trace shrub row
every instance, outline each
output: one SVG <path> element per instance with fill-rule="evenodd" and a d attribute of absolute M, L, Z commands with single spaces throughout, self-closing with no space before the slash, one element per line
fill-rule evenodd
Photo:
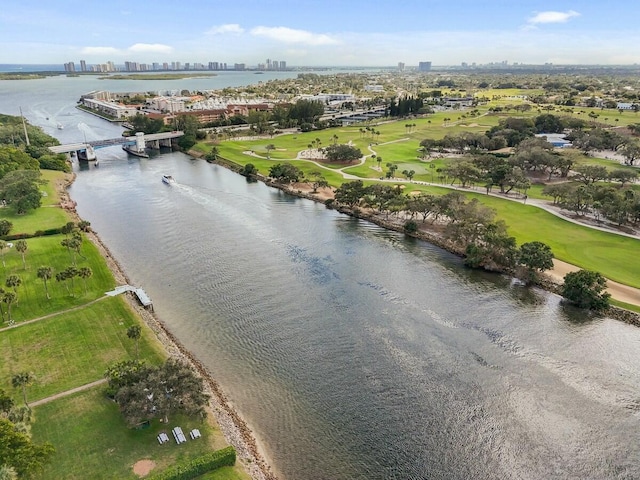
<path fill-rule="evenodd" d="M 231 446 L 212 452 L 189 461 L 176 464 L 160 473 L 151 477 L 150 480 L 190 480 L 206 473 L 217 469 L 224 466 L 233 466 L 236 461 L 236 450 Z"/>
<path fill-rule="evenodd" d="M 44 236 L 56 235 L 62 233 L 62 226 L 57 228 L 52 228 L 44 230 L 38 230 L 33 233 L 18 233 L 7 235 L 2 237 L 1 236 L 2 240 L 9 241 L 39 237 Z"/>

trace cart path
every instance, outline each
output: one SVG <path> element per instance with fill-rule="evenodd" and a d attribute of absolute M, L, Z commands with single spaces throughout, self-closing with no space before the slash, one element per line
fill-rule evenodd
<path fill-rule="evenodd" d="M 95 381 L 69 390 L 68 390 L 53 395 L 33 402 L 28 405 L 31 407 L 33 407 L 48 403 L 57 399 L 71 395 L 75 393 L 87 390 L 107 382 L 106 378 Z"/>
<path fill-rule="evenodd" d="M 104 300 L 111 297 L 104 296 L 90 302 L 74 307 L 65 310 L 59 311 L 40 317 L 23 322 L 17 323 L 6 327 L 0 328 L 0 332 L 19 327 L 25 325 L 33 323 L 53 317 L 71 312 L 85 308 L 91 305 Z"/>
<path fill-rule="evenodd" d="M 640 289 L 626 285 L 607 279 L 607 287 L 606 291 L 611 294 L 613 299 L 630 304 L 640 306 Z M 554 267 L 550 270 L 544 272 L 555 280 L 558 284 L 563 284 L 564 276 L 568 273 L 580 270 L 580 268 L 571 264 L 555 259 L 553 259 Z"/>

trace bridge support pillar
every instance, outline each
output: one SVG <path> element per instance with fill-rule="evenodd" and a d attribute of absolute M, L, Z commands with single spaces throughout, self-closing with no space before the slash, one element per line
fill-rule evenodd
<path fill-rule="evenodd" d="M 135 134 L 136 138 L 136 148 L 138 152 L 144 152 L 145 148 L 145 145 L 144 132 L 138 132 Z"/>

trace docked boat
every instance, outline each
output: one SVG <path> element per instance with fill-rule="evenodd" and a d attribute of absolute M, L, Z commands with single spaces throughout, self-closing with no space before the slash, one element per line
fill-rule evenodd
<path fill-rule="evenodd" d="M 78 150 L 77 155 L 78 160 L 83 161 L 96 161 L 97 157 L 95 153 L 95 151 L 91 145 L 87 145 L 86 149 L 82 150 Z"/>
<path fill-rule="evenodd" d="M 165 184 L 170 185 L 174 183 L 175 183 L 175 179 L 170 175 L 163 175 L 162 178 L 162 180 Z"/>
<path fill-rule="evenodd" d="M 149 158 L 149 155 L 143 150 L 137 150 L 134 146 L 124 145 L 122 146 L 123 150 L 132 155 L 144 158 Z"/>

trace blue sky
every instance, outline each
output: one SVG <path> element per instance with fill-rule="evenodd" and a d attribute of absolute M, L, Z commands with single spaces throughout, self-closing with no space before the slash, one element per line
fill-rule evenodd
<path fill-rule="evenodd" d="M 0 9 L 0 63 L 62 63 L 84 59 L 88 63 L 161 62 L 210 62 L 244 63 L 251 67 L 268 59 L 286 60 L 289 65 L 386 66 L 401 62 L 414 66 L 420 61 L 432 61 L 434 65 L 500 62 L 572 64 L 640 64 L 640 29 L 635 25 L 640 14 L 640 0 L 599 2 L 594 0 L 558 1 L 502 0 L 295 0 L 185 0 L 181 1 L 153 0 L 53 0 L 4 1 Z"/>

